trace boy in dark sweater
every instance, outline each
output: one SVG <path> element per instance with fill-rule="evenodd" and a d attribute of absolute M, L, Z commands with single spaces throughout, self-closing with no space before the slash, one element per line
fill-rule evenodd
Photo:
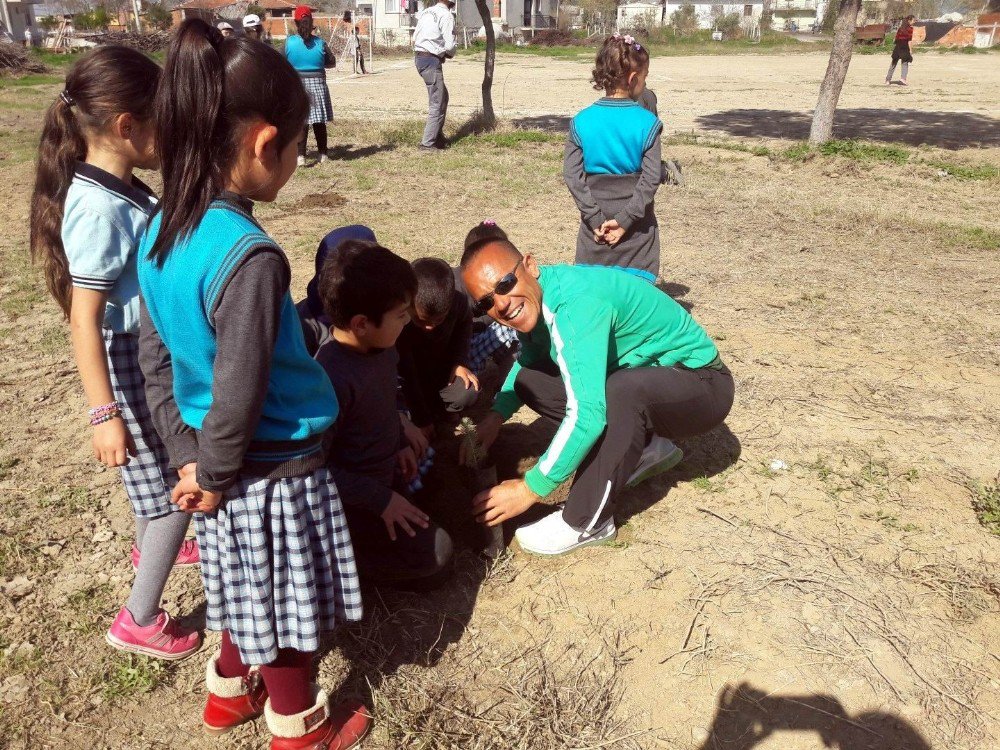
<path fill-rule="evenodd" d="M 361 574 L 379 582 L 410 588 L 440 582 L 451 561 L 453 546 L 449 535 L 408 499 L 405 486 L 417 476 L 416 456 L 404 437 L 396 400 L 398 357 L 393 345 L 408 322 L 417 282 L 408 262 L 371 241 L 347 240 L 326 260 L 319 278 L 319 292 L 331 326 L 329 340 L 319 348 L 316 357 L 332 381 L 341 410 L 330 435 L 328 458 L 345 510 Z"/>
<path fill-rule="evenodd" d="M 418 281 L 413 306 L 413 320 L 404 329 L 397 344 L 400 361 L 399 371 L 404 395 L 413 422 L 429 439 L 433 434 L 435 421 L 449 414 L 457 414 L 473 405 L 477 400 L 480 386 L 478 378 L 469 366 L 469 348 L 472 335 L 472 317 L 466 297 L 456 289 L 453 271 L 445 261 L 435 258 L 420 258 L 411 265 Z"/>

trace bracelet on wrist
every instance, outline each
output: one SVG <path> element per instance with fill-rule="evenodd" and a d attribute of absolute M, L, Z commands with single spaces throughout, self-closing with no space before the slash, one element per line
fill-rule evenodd
<path fill-rule="evenodd" d="M 116 411 L 107 412 L 91 418 L 90 423 L 91 426 L 97 426 L 105 423 L 117 418 L 122 418 L 121 410 L 114 410 Z"/>
<path fill-rule="evenodd" d="M 89 409 L 88 414 L 91 419 L 103 416 L 114 412 L 121 413 L 121 404 L 116 400 L 109 403 Z"/>

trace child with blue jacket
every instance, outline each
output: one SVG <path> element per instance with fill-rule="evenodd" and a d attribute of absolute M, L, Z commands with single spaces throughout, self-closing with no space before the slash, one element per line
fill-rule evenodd
<path fill-rule="evenodd" d="M 633 37 L 616 35 L 606 39 L 597 57 L 592 79 L 595 89 L 605 90 L 605 96 L 572 118 L 564 158 L 564 179 L 581 213 L 581 223 L 577 241 L 576 264 L 631 267 L 650 282 L 659 275 L 660 239 L 654 208 L 654 197 L 662 177 L 660 137 L 663 123 L 654 114 L 635 100 L 644 90 L 649 64 L 649 54 Z"/>

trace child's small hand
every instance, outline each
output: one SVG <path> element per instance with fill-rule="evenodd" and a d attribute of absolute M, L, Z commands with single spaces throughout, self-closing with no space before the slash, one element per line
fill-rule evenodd
<path fill-rule="evenodd" d="M 418 466 L 416 456 L 414 451 L 411 447 L 407 447 L 397 452 L 397 466 L 403 478 L 408 482 L 412 482 L 418 475 Z"/>
<path fill-rule="evenodd" d="M 470 387 L 478 391 L 480 390 L 480 384 L 477 376 L 471 370 L 461 365 L 454 367 L 450 383 L 454 383 L 457 378 L 462 379 L 465 385 L 467 391 Z"/>
<path fill-rule="evenodd" d="M 182 478 L 189 474 L 192 474 L 196 472 L 197 464 L 196 462 L 190 462 L 186 464 L 178 469 L 178 476 Z"/>
<path fill-rule="evenodd" d="M 427 528 L 429 524 L 429 517 L 422 511 L 411 503 L 399 493 L 393 492 L 389 503 L 381 515 L 391 540 L 396 541 L 397 537 L 396 528 L 397 524 L 408 536 L 412 537 L 416 535 L 412 524 L 421 528 Z"/>
<path fill-rule="evenodd" d="M 424 436 L 428 442 L 433 440 L 435 433 L 435 429 L 433 423 L 426 425 L 418 428 Z"/>
<path fill-rule="evenodd" d="M 426 455 L 429 444 L 429 440 L 422 430 L 414 425 L 411 420 L 407 418 L 405 414 L 400 413 L 400 418 L 405 438 L 410 445 L 418 459 L 422 459 Z"/>
<path fill-rule="evenodd" d="M 609 219 L 602 224 L 599 231 L 601 232 L 604 242 L 613 247 L 620 242 L 626 232 L 615 219 Z"/>
<path fill-rule="evenodd" d="M 184 475 L 173 489 L 171 493 L 171 500 L 182 510 L 187 513 L 204 512 L 209 513 L 215 511 L 222 499 L 222 493 L 203 490 L 197 482 L 196 473 L 192 472 Z"/>
<path fill-rule="evenodd" d="M 135 456 L 137 451 L 134 441 L 127 428 L 124 421 L 120 418 L 115 418 L 94 427 L 92 442 L 95 458 L 106 466 L 112 468 L 127 465 L 130 456 Z"/>

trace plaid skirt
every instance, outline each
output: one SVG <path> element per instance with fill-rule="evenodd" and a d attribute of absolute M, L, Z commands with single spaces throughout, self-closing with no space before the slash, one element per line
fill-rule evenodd
<path fill-rule="evenodd" d="M 488 359 L 497 351 L 501 349 L 509 350 L 518 344 L 516 330 L 492 321 L 485 329 L 473 335 L 470 346 L 470 367 L 477 375 L 482 374 Z"/>
<path fill-rule="evenodd" d="M 246 665 L 265 665 L 277 659 L 279 647 L 311 653 L 319 648 L 321 632 L 332 630 L 338 622 L 361 620 L 362 603 L 353 550 L 340 498 L 329 470 L 324 467 L 309 475 L 283 479 L 243 478 L 225 492 L 222 505 L 214 514 L 195 514 L 196 531 L 201 555 L 201 572 L 207 600 L 206 627 L 211 630 L 227 630 Z"/>
<path fill-rule="evenodd" d="M 104 336 L 112 388 L 115 398 L 121 406 L 125 423 L 136 445 L 137 455 L 129 458 L 128 463 L 120 469 L 125 488 L 135 515 L 142 518 L 155 518 L 180 510 L 171 500 L 171 489 L 178 475 L 170 469 L 168 456 L 164 445 L 153 426 L 152 419 L 145 397 L 144 380 L 138 361 L 138 337 L 132 334 L 114 333 L 105 329 Z"/>
<path fill-rule="evenodd" d="M 317 72 L 300 72 L 303 84 L 309 98 L 310 106 L 307 124 L 311 125 L 332 121 L 333 116 L 331 99 L 327 85 L 325 71 Z"/>

